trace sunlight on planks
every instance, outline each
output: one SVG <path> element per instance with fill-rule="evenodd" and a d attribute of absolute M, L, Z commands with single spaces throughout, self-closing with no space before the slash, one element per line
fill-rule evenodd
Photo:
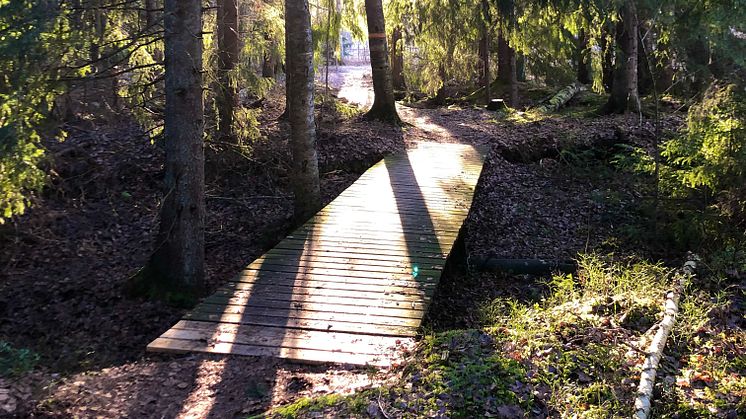
<path fill-rule="evenodd" d="M 386 366 L 398 361 L 413 342 L 469 208 L 482 165 L 482 155 L 472 147 L 458 144 L 422 143 L 406 153 L 387 157 L 372 167 L 332 202 L 264 255 L 250 264 L 235 278 L 208 297 L 168 331 L 148 345 L 148 351 L 171 352 L 199 352 L 276 357 L 305 362 L 328 362 L 361 365 Z"/>

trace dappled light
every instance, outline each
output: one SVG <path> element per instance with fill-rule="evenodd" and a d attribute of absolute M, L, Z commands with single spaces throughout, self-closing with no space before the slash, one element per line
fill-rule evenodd
<path fill-rule="evenodd" d="M 466 216 L 481 168 L 482 156 L 470 146 L 421 144 L 406 153 L 388 157 L 370 169 L 326 207 L 264 255 L 249 265 L 231 282 L 206 299 L 177 324 L 148 346 L 150 351 L 184 351 L 269 356 L 315 362 L 336 362 L 357 365 L 391 365 L 409 349 L 443 269 L 446 258 L 458 237 L 460 225 Z"/>
<path fill-rule="evenodd" d="M 88 0 L 0 1 L 0 417 L 99 418 L 432 418 L 740 417 L 746 406 L 746 63 L 744 2 L 643 1 L 387 0 Z"/>
<path fill-rule="evenodd" d="M 371 70 L 369 64 L 358 65 L 334 66 L 329 68 L 329 83 L 331 87 L 338 90 L 336 96 L 360 107 L 367 110 L 373 103 L 374 97 L 372 87 Z M 325 83 L 326 70 L 320 70 L 316 81 L 320 83 Z"/>

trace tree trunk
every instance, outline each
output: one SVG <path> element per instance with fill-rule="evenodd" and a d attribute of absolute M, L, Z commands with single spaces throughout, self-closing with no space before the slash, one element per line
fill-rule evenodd
<path fill-rule="evenodd" d="M 295 199 L 295 216 L 298 221 L 304 221 L 320 207 L 320 190 L 314 114 L 314 72 L 310 14 L 308 0 L 285 0 L 286 53 L 286 97 L 288 118 L 290 125 L 290 142 L 293 160 L 292 168 L 293 172 L 292 177 Z"/>
<path fill-rule="evenodd" d="M 577 42 L 576 50 L 577 72 L 577 81 L 583 84 L 591 84 L 590 71 L 590 63 L 588 59 L 588 37 L 585 32 L 585 30 L 581 28 Z"/>
<path fill-rule="evenodd" d="M 489 55 L 489 36 L 483 28 L 483 34 L 480 43 L 481 70 L 480 83 L 484 88 L 486 104 L 489 104 L 492 98 L 491 91 L 491 81 Z"/>
<path fill-rule="evenodd" d="M 526 82 L 526 57 L 522 54 L 518 54 L 516 57 L 516 66 L 517 80 L 520 82 Z"/>
<path fill-rule="evenodd" d="M 160 298 L 165 298 L 176 303 L 189 303 L 204 290 L 204 227 L 205 219 L 204 186 L 203 111 L 202 75 L 202 9 L 200 0 L 165 0 L 164 11 L 165 45 L 165 104 L 164 121 L 165 155 L 164 195 L 160 215 L 160 226 L 155 250 L 147 265 L 135 279 L 132 291 Z"/>
<path fill-rule="evenodd" d="M 399 90 L 405 90 L 406 88 L 403 72 L 403 45 L 401 27 L 397 26 L 392 33 L 391 48 L 392 48 L 391 61 L 393 84 L 394 89 Z"/>
<path fill-rule="evenodd" d="M 490 13 L 488 0 L 482 0 L 481 4 L 482 8 L 482 38 L 480 47 L 482 62 L 482 83 L 485 88 L 485 101 L 488 106 L 492 100 L 491 93 L 490 56 L 490 28 L 492 25 L 492 21 Z"/>
<path fill-rule="evenodd" d="M 148 32 L 154 32 L 155 30 L 154 26 L 157 22 L 156 0 L 144 0 L 145 16 L 145 24 Z"/>
<path fill-rule="evenodd" d="M 652 35 L 648 25 L 640 24 L 638 30 L 637 68 L 638 78 L 638 95 L 644 95 L 652 91 L 653 87 L 653 69 L 654 57 L 650 56 L 645 56 L 651 54 L 654 49 L 654 45 L 651 41 Z"/>
<path fill-rule="evenodd" d="M 516 66 L 516 55 L 514 49 L 509 44 L 506 38 L 501 34 L 498 38 L 498 79 L 503 85 L 508 87 L 508 96 L 507 100 L 512 107 L 518 106 L 518 89 Z"/>
<path fill-rule="evenodd" d="M 366 115 L 367 118 L 399 123 L 400 119 L 396 111 L 392 77 L 389 62 L 385 28 L 385 23 L 382 4 L 382 0 L 365 0 L 365 6 L 368 29 L 370 58 L 374 91 L 374 103 Z"/>
<path fill-rule="evenodd" d="M 271 51 L 265 51 L 264 53 L 262 69 L 262 77 L 267 78 L 271 78 L 275 76 L 275 60 L 273 55 Z"/>
<path fill-rule="evenodd" d="M 599 45 L 602 51 L 603 56 L 602 63 L 602 82 L 605 92 L 610 93 L 612 89 L 613 85 L 614 64 L 613 61 L 614 56 L 613 45 L 609 45 L 609 37 L 611 37 L 611 32 L 612 30 L 607 23 L 602 30 L 602 33 Z"/>
<path fill-rule="evenodd" d="M 237 0 L 218 0 L 217 7 L 217 34 L 218 56 L 218 91 L 216 97 L 216 104 L 218 115 L 217 131 L 221 140 L 237 141 L 233 128 L 234 112 L 238 105 L 238 95 L 235 81 L 231 74 L 237 62 L 239 54 L 238 23 L 238 9 Z"/>
<path fill-rule="evenodd" d="M 626 0 L 620 11 L 621 18 L 616 27 L 616 52 L 613 84 L 610 97 L 603 109 L 603 113 L 623 113 L 629 110 L 640 111 L 640 103 L 638 93 L 637 53 L 638 45 L 637 37 L 638 25 L 634 0 Z"/>

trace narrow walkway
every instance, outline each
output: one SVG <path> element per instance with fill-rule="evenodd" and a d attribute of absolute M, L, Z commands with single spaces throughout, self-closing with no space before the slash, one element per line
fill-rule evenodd
<path fill-rule="evenodd" d="M 180 352 L 188 351 L 277 357 L 308 362 L 327 362 L 384 366 L 396 361 L 404 349 L 411 345 L 440 278 L 441 272 L 469 209 L 482 164 L 482 155 L 469 145 L 421 143 L 417 148 L 382 160 L 365 172 L 358 180 L 315 216 L 268 252 L 245 268 L 238 276 L 196 307 L 172 328 L 147 346 L 149 351 Z"/>

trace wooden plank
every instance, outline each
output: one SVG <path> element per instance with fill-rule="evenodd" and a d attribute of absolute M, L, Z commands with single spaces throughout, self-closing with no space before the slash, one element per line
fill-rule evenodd
<path fill-rule="evenodd" d="M 370 190 L 363 188 L 349 189 L 341 193 L 338 198 L 354 198 L 366 200 L 373 198 L 400 203 L 413 203 L 418 204 L 428 202 L 438 203 L 444 205 L 449 205 L 455 200 L 470 200 L 470 195 L 473 193 L 465 188 L 446 187 L 424 188 L 429 190 L 419 190 L 419 186 L 414 186 L 415 190 L 410 191 L 393 189 L 378 189 L 372 194 Z"/>
<path fill-rule="evenodd" d="M 435 181 L 431 182 L 421 182 L 414 179 L 409 182 L 403 182 L 393 181 L 383 176 L 378 177 L 362 177 L 351 187 L 344 190 L 339 196 L 344 196 L 347 194 L 361 194 L 361 196 L 369 196 L 373 193 L 394 197 L 408 197 L 423 199 L 443 199 L 444 197 L 461 196 L 470 200 L 476 186 L 476 180 L 463 178 L 452 182 Z"/>
<path fill-rule="evenodd" d="M 225 284 L 222 288 L 229 289 L 240 289 L 244 290 L 257 289 L 262 289 L 266 287 L 282 287 L 291 289 L 295 292 L 302 292 L 302 289 L 315 290 L 328 290 L 350 292 L 367 292 L 385 294 L 393 294 L 409 296 L 413 296 L 424 299 L 433 295 L 435 287 L 427 284 L 422 284 L 418 287 L 404 286 L 400 286 L 393 284 L 385 283 L 361 284 L 357 283 L 324 281 L 316 278 L 307 280 L 289 280 L 284 284 L 274 280 L 268 284 L 248 278 L 240 279 L 240 277 Z"/>
<path fill-rule="evenodd" d="M 276 357 L 305 362 L 346 364 L 362 366 L 367 365 L 385 367 L 390 365 L 395 354 L 387 355 L 388 354 L 371 355 L 344 353 L 340 351 L 325 351 L 289 348 L 272 348 L 259 346 L 224 343 L 219 343 L 211 345 L 201 341 L 197 341 L 163 338 L 158 338 L 148 346 L 147 350 L 152 351 L 176 353 L 199 352 L 218 354 L 230 354 L 247 356 Z"/>
<path fill-rule="evenodd" d="M 187 340 L 204 341 L 210 344 L 219 342 L 270 347 L 280 347 L 329 351 L 330 347 L 340 348 L 336 352 L 356 353 L 374 355 L 390 349 L 410 349 L 413 343 L 412 339 L 403 339 L 395 337 L 374 336 L 336 332 L 243 325 L 213 323 L 207 322 L 182 320 L 161 336 L 165 338 Z"/>
<path fill-rule="evenodd" d="M 379 304 L 363 305 L 361 301 L 357 304 L 340 304 L 306 301 L 277 300 L 265 296 L 257 295 L 245 300 L 237 299 L 238 303 L 234 304 L 230 298 L 226 303 L 212 299 L 206 299 L 193 310 L 208 313 L 216 313 L 214 312 L 237 314 L 245 314 L 250 315 L 254 313 L 265 315 L 278 312 L 295 314 L 301 312 L 305 313 L 318 312 L 328 314 L 337 314 L 384 317 L 389 318 L 420 319 L 424 316 L 422 304 L 409 303 L 410 307 L 403 305 L 399 307 L 389 307 Z M 347 299 L 348 303 L 354 303 L 354 299 Z M 247 306 L 247 302 L 252 303 Z"/>
<path fill-rule="evenodd" d="M 310 234 L 300 233 L 292 233 L 285 237 L 289 240 L 301 240 L 317 247 L 321 243 L 329 241 L 343 243 L 368 244 L 392 244 L 403 245 L 407 248 L 416 248 L 430 250 L 434 249 L 438 250 L 445 246 L 452 244 L 444 239 L 442 243 L 436 238 L 430 236 L 404 233 L 395 238 L 388 239 L 384 237 L 375 236 L 367 239 L 366 235 L 361 233 L 357 234 L 353 233 L 347 234 L 342 233 L 325 235 L 319 235 L 317 238 Z"/>
<path fill-rule="evenodd" d="M 321 263 L 332 263 L 340 265 L 363 266 L 369 266 L 383 269 L 392 268 L 397 270 L 410 268 L 416 265 L 419 269 L 443 271 L 443 263 L 442 259 L 434 259 L 417 261 L 413 261 L 409 258 L 405 256 L 400 256 L 395 259 L 382 260 L 370 258 L 350 257 L 341 256 L 337 258 L 330 255 L 308 254 L 303 252 L 295 251 L 288 254 L 284 254 L 273 252 L 269 252 L 254 261 L 250 266 L 256 264 L 260 265 L 265 263 L 272 264 L 292 265 L 296 266 L 300 263 L 307 266 L 310 262 Z"/>
<path fill-rule="evenodd" d="M 265 266 L 259 269 L 244 268 L 239 275 L 242 280 L 247 277 L 263 279 L 277 278 L 275 279 L 290 278 L 297 280 L 308 279 L 312 277 L 321 277 L 325 280 L 331 281 L 365 283 L 384 283 L 405 282 L 415 287 L 425 283 L 436 284 L 442 272 L 428 271 L 393 273 L 366 271 L 356 271 L 340 269 L 305 267 L 288 267 L 280 265 Z"/>
<path fill-rule="evenodd" d="M 406 219 L 404 220 L 397 219 L 395 223 L 391 221 L 381 220 L 380 224 L 376 225 L 373 221 L 363 222 L 346 221 L 335 223 L 321 223 L 315 220 L 304 225 L 295 230 L 295 233 L 302 232 L 324 233 L 327 234 L 337 232 L 352 232 L 364 234 L 373 232 L 379 235 L 393 235 L 398 236 L 403 234 L 420 235 L 427 235 L 454 239 L 458 234 L 462 224 L 452 224 L 449 226 L 441 225 L 436 228 L 433 222 L 429 220 Z"/>
<path fill-rule="evenodd" d="M 325 296 L 281 293 L 270 294 L 264 293 L 239 293 L 229 294 L 214 294 L 204 299 L 203 303 L 209 304 L 253 306 L 256 302 L 257 306 L 280 308 L 290 307 L 294 310 L 306 309 L 319 311 L 326 310 L 333 312 L 339 312 L 363 314 L 378 310 L 381 315 L 399 317 L 412 317 L 413 312 L 421 317 L 424 313 L 424 306 L 423 299 L 409 301 L 390 299 L 384 294 L 379 294 L 377 298 L 360 298 L 352 293 L 335 296 Z M 334 310 L 337 306 L 342 307 L 338 310 Z"/>
<path fill-rule="evenodd" d="M 317 272 L 322 269 L 324 270 L 323 274 L 340 275 L 351 276 L 364 275 L 368 277 L 372 274 L 377 277 L 380 274 L 411 275 L 415 277 L 415 271 L 417 275 L 434 276 L 439 276 L 442 271 L 442 266 L 435 267 L 405 264 L 407 265 L 397 266 L 393 264 L 385 265 L 381 265 L 358 263 L 345 263 L 342 261 L 324 262 L 313 259 L 306 259 L 292 258 L 287 260 L 277 259 L 261 259 L 256 261 L 245 268 L 245 270 L 251 269 L 256 270 L 276 272 L 288 272 L 292 273 L 301 272 L 309 272 L 309 269 L 313 269 Z"/>
<path fill-rule="evenodd" d="M 453 214 L 468 214 L 468 208 L 465 203 L 454 202 L 418 201 L 412 201 L 381 198 L 379 201 L 375 196 L 370 196 L 366 199 L 355 197 L 340 196 L 336 199 L 330 205 L 347 207 L 351 206 L 371 208 L 377 210 L 395 209 L 401 214 L 428 214 L 432 213 Z"/>
<path fill-rule="evenodd" d="M 329 241 L 325 242 L 323 247 L 319 246 L 310 246 L 305 241 L 297 240 L 284 240 L 274 247 L 273 250 L 281 250 L 295 252 L 302 251 L 309 254 L 317 253 L 337 252 L 335 251 L 354 254 L 375 254 L 383 256 L 396 256 L 403 255 L 411 260 L 425 258 L 439 258 L 445 260 L 447 256 L 447 252 L 442 249 L 409 249 L 405 244 L 393 246 L 388 244 L 379 245 L 373 244 L 364 244 L 344 242 L 337 242 Z"/>
<path fill-rule="evenodd" d="M 365 322 L 344 321 L 339 319 L 341 315 L 333 318 L 311 318 L 307 315 L 301 317 L 295 316 L 280 316 L 260 315 L 244 316 L 240 314 L 224 313 L 190 312 L 184 316 L 184 319 L 199 321 L 204 321 L 234 324 L 243 324 L 259 326 L 297 328 L 312 330 L 333 331 L 373 335 L 394 336 L 416 336 L 418 325 L 385 324 Z"/>
<path fill-rule="evenodd" d="M 457 220 L 434 220 L 429 218 L 415 219 L 407 219 L 403 220 L 399 217 L 393 218 L 369 218 L 364 216 L 354 218 L 348 217 L 341 219 L 334 217 L 313 218 L 297 230 L 305 231 L 310 230 L 310 227 L 322 227 L 331 229 L 340 228 L 353 228 L 359 230 L 366 230 L 375 229 L 381 231 L 390 231 L 398 233 L 405 232 L 417 232 L 446 233 L 457 234 L 460 230 L 463 223 L 463 219 Z M 402 222 L 406 220 L 406 225 Z"/>
<path fill-rule="evenodd" d="M 398 263 L 435 264 L 442 265 L 447 256 L 440 254 L 425 255 L 415 257 L 397 252 L 393 254 L 380 254 L 373 251 L 367 251 L 355 252 L 351 248 L 349 252 L 340 247 L 340 251 L 325 249 L 312 249 L 304 252 L 302 249 L 294 249 L 274 248 L 263 255 L 266 258 L 296 256 L 300 254 L 309 257 L 316 257 L 322 260 L 329 258 L 334 258 L 385 263 Z"/>
<path fill-rule="evenodd" d="M 434 231 L 407 229 L 396 231 L 392 229 L 387 232 L 384 226 L 379 230 L 364 227 L 358 228 L 354 227 L 336 226 L 311 225 L 297 229 L 291 234 L 294 238 L 300 235 L 307 236 L 310 241 L 316 240 L 321 237 L 363 238 L 367 240 L 382 240 L 386 242 L 395 240 L 408 242 L 414 240 L 418 242 L 427 241 L 433 243 L 439 243 L 443 241 L 453 241 L 458 237 L 458 232 L 448 232 Z"/>
<path fill-rule="evenodd" d="M 254 271 L 244 271 L 230 281 L 234 283 L 248 283 L 262 285 L 282 285 L 295 287 L 302 286 L 313 288 L 348 289 L 359 289 L 373 292 L 402 289 L 411 294 L 421 293 L 430 295 L 437 284 L 437 280 L 421 281 L 406 279 L 391 279 L 333 276 L 329 275 L 297 274 L 282 272 L 265 272 L 259 275 Z"/>
<path fill-rule="evenodd" d="M 386 205 L 387 206 L 367 204 L 358 200 L 353 200 L 349 202 L 334 202 L 321 210 L 318 215 L 326 216 L 330 212 L 345 211 L 349 214 L 348 210 L 361 211 L 365 211 L 378 214 L 381 216 L 398 216 L 399 218 L 410 219 L 417 217 L 428 219 L 435 221 L 452 221 L 466 218 L 468 212 L 465 206 L 455 207 L 448 210 L 443 209 L 427 208 L 421 207 L 414 209 L 399 207 L 394 204 Z"/>
<path fill-rule="evenodd" d="M 352 298 L 363 301 L 370 300 L 380 302 L 383 304 L 412 303 L 421 303 L 427 296 L 387 292 L 372 292 L 328 289 L 324 288 L 290 287 L 271 286 L 261 287 L 245 289 L 232 287 L 230 288 L 221 287 L 217 291 L 205 300 L 215 297 L 216 298 L 229 298 L 240 297 L 245 298 L 251 295 L 268 296 L 272 298 L 288 300 L 299 299 L 304 299 L 325 301 L 331 299 L 330 301 L 341 301 Z"/>

